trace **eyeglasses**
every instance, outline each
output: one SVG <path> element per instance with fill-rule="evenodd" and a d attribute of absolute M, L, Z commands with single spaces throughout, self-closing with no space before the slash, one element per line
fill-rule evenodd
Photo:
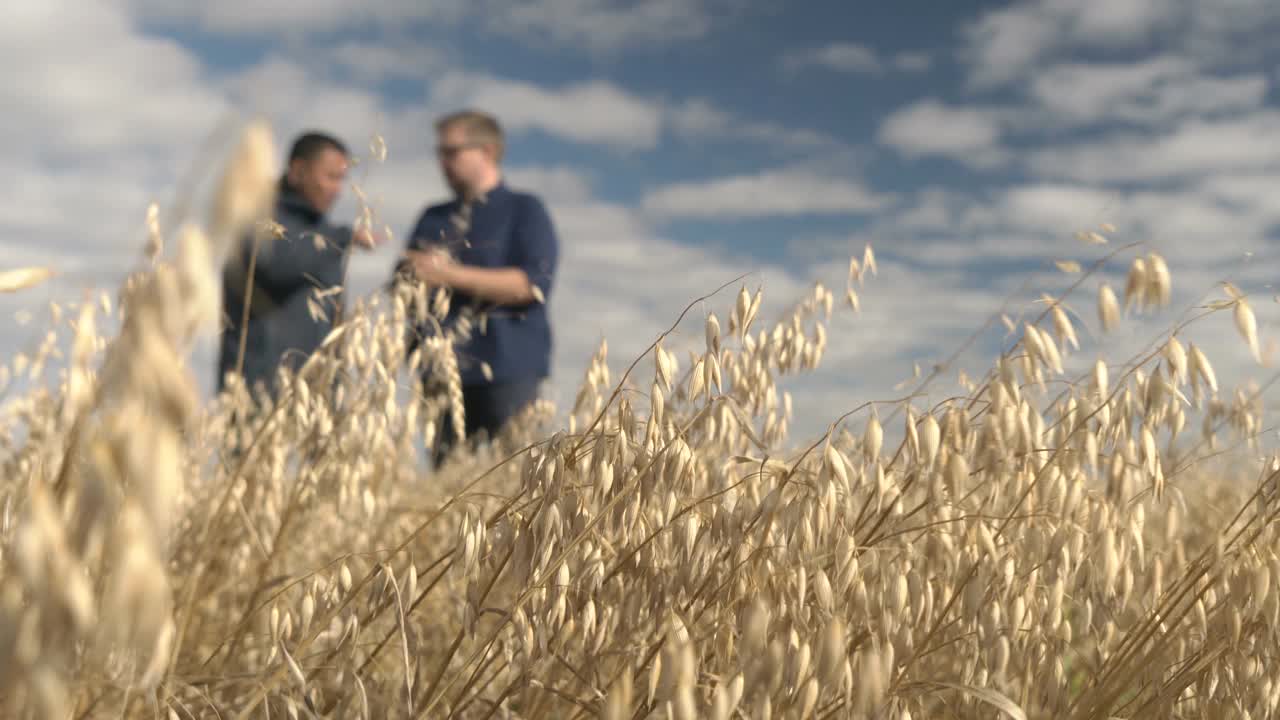
<path fill-rule="evenodd" d="M 438 145 L 436 148 L 437 155 L 450 158 L 467 149 L 482 147 L 482 143 L 471 142 L 453 145 Z"/>

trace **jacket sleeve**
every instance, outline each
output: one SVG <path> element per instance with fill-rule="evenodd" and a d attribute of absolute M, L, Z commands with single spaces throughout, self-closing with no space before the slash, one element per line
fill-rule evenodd
<path fill-rule="evenodd" d="M 525 271 L 531 282 L 541 291 L 544 301 L 550 297 L 559 257 L 559 241 L 551 218 L 543 202 L 535 196 L 526 196 L 512 246 L 512 264 Z"/>
<path fill-rule="evenodd" d="M 305 286 L 310 287 L 317 283 L 328 285 L 341 283 L 342 256 L 351 243 L 351 230 L 347 227 L 330 227 L 320 231 L 289 232 L 283 237 L 264 240 L 259 244 L 254 274 L 255 282 L 273 297 L 284 297 Z"/>

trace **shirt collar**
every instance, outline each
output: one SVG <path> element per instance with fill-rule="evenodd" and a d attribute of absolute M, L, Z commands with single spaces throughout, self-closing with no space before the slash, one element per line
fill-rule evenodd
<path fill-rule="evenodd" d="M 278 201 L 279 206 L 307 217 L 310 222 L 317 222 L 323 218 L 323 214 L 317 210 L 287 181 L 287 177 L 281 177 L 278 189 Z"/>
<path fill-rule="evenodd" d="M 500 178 L 497 184 L 484 195 L 486 201 L 493 199 L 497 197 L 502 197 L 507 195 L 511 192 L 506 182 L 505 178 Z M 480 205 L 484 203 L 476 203 Z"/>

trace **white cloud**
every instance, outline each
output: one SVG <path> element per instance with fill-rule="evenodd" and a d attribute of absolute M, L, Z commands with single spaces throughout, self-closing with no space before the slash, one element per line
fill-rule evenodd
<path fill-rule="evenodd" d="M 241 105 L 275 120 L 278 131 L 284 137 L 304 128 L 326 128 L 344 137 L 349 144 L 356 144 L 355 133 L 363 134 L 362 141 L 370 135 L 379 117 L 384 115 L 380 99 L 368 91 L 321 80 L 306 65 L 280 57 L 270 57 L 242 73 L 224 80 L 225 91 Z"/>
<path fill-rule="evenodd" d="M 548 167 L 524 167 L 512 168 L 505 171 L 505 179 L 512 185 L 533 189 L 549 202 L 582 203 L 592 196 L 592 179 L 581 169 L 561 165 Z"/>
<path fill-rule="evenodd" d="M 1199 177 L 1216 172 L 1249 172 L 1280 167 L 1280 113 L 1266 111 L 1226 120 L 1188 120 L 1169 132 L 1157 134 L 1124 132 L 1109 134 L 1103 138 L 1060 147 L 1046 147 L 1029 155 L 1028 166 L 1040 176 L 1091 182 L 1160 182 Z"/>
<path fill-rule="evenodd" d="M 878 217 L 864 233 L 899 258 L 936 269 L 957 266 L 972 267 L 974 275 L 1000 273 L 1005 266 L 1025 268 L 1031 261 L 1048 270 L 1053 260 L 1070 259 L 1086 265 L 1121 246 L 1136 242 L 1161 253 L 1201 290 L 1242 271 L 1241 262 L 1251 253 L 1261 268 L 1277 261 L 1272 232 L 1280 218 L 1280 202 L 1267 193 L 1280 179 L 1280 172 L 1245 175 L 1225 173 L 1179 187 L 1109 190 L 1081 183 L 1030 183 L 976 193 L 936 188 Z M 1108 245 L 1086 245 L 1075 238 L 1076 231 L 1097 229 L 1106 222 L 1117 226 Z"/>
<path fill-rule="evenodd" d="M 1184 8 L 1188 19 L 1184 22 L 1185 30 L 1180 39 L 1186 53 L 1208 64 L 1230 67 L 1240 67 L 1261 62 L 1271 51 L 1275 34 L 1280 28 L 1280 6 L 1270 0 L 1180 0 L 1180 6 Z"/>
<path fill-rule="evenodd" d="M 556 383 L 568 390 L 575 389 L 589 356 L 601 337 L 608 337 L 613 368 L 630 361 L 672 323 L 687 304 L 734 278 L 761 269 L 729 256 L 675 243 L 652 230 L 629 209 L 597 201 L 551 205 L 551 212 L 563 239 L 564 258 L 552 304 L 557 336 L 560 340 L 557 355 L 563 362 Z M 792 300 L 799 287 L 778 269 L 767 268 L 755 281 L 767 282 L 773 302 Z M 671 344 L 676 351 L 699 337 L 702 313 L 698 313 Z M 732 289 L 719 300 L 720 305 L 733 301 Z"/>
<path fill-rule="evenodd" d="M 366 127 L 379 99 L 372 93 L 343 84 L 346 80 L 365 87 L 390 79 L 420 79 L 429 87 L 428 107 L 397 111 L 386 123 L 413 123 L 419 139 L 414 150 L 428 147 L 431 123 L 436 114 L 466 106 L 491 110 L 514 132 L 537 130 L 571 142 L 602 145 L 625 150 L 646 150 L 656 147 L 665 129 L 685 139 L 762 142 L 788 149 L 839 150 L 844 144 L 820 132 L 749 120 L 724 111 L 702 98 L 673 102 L 640 96 L 612 82 L 595 81 L 549 86 L 451 67 L 439 50 L 406 41 L 393 32 L 388 42 L 348 41 L 329 46 L 325 40 L 294 38 L 275 47 L 268 59 L 235 76 L 225 87 L 237 101 L 291 122 L 296 115 L 318 115 L 312 110 L 334 108 L 326 125 Z M 667 33 L 663 19 L 706 14 L 710 7 L 736 0 L 712 0 L 695 3 L 650 3 L 641 8 L 618 7 L 603 0 L 539 0 L 485 15 L 485 22 L 502 24 L 529 20 L 530 30 L 553 20 L 568 33 L 580 22 L 584 28 L 617 24 L 619 33 Z M 151 0 L 128 0 L 129 7 L 153 24 L 194 24 L 206 30 L 233 32 L 283 23 L 289 14 L 278 7 L 237 14 L 245 28 L 223 19 L 229 9 L 151 4 Z M 382 7 L 367 17 L 349 4 L 321 5 L 294 29 L 310 32 L 343 22 L 348 13 L 393 26 L 421 16 L 445 20 L 453 18 L 450 2 L 435 2 L 415 11 L 410 4 Z M 681 23 L 682 32 L 694 32 L 696 24 Z M 318 87 L 321 97 L 311 95 Z"/>
<path fill-rule="evenodd" d="M 454 28 L 473 18 L 480 28 L 533 45 L 583 48 L 599 53 L 658 46 L 700 38 L 742 4 L 737 0 L 653 0 L 643 3 L 623 3 L 616 0 L 525 0 L 519 3 L 484 0 L 387 0 L 364 4 L 342 0 L 227 0 L 212 3 L 160 0 L 117 0 L 150 24 L 162 27 L 191 27 L 213 34 L 296 38 L 310 34 L 326 34 L 364 29 L 397 30 L 429 24 Z"/>
<path fill-rule="evenodd" d="M 835 43 L 794 53 L 785 57 L 783 61 L 785 67 L 792 71 L 814 66 L 836 71 L 854 73 L 877 73 L 883 69 L 881 59 L 874 49 L 865 45 L 854 43 Z"/>
<path fill-rule="evenodd" d="M 1064 0 L 1055 0 L 1047 4 L 1050 13 L 1065 19 L 1071 23 L 1071 29 L 1079 38 L 1100 44 L 1121 44 L 1141 40 L 1154 31 L 1171 22 L 1168 11 L 1168 3 L 1164 0 L 1087 0 L 1068 3 Z"/>
<path fill-rule="evenodd" d="M 862 214 L 884 207 L 889 201 L 889 197 L 872 192 L 858 181 L 796 169 L 783 169 L 753 174 L 671 184 L 655 189 L 644 195 L 643 206 L 647 212 L 658 217 L 713 218 L 731 218 L 820 214 Z"/>
<path fill-rule="evenodd" d="M 1264 172 L 1255 174 L 1231 173 L 1207 178 L 1198 184 L 1198 190 L 1208 197 L 1223 203 L 1228 207 L 1238 208 L 1266 222 L 1280 222 L 1280 195 L 1276 191 L 1278 179 L 1275 172 L 1269 173 Z"/>
<path fill-rule="evenodd" d="M 3 152 L 6 157 L 64 156 L 107 147 L 123 153 L 169 146 L 198 138 L 213 127 L 227 107 L 216 95 L 201 88 L 203 78 L 198 60 L 173 41 L 140 36 L 121 15 L 103 3 L 59 0 L 46 3 L 21 3 L 9 9 L 0 28 L 0 62 L 7 69 L 0 81 L 0 101 L 6 108 L 6 142 Z M 73 54 L 45 49 L 50 41 L 62 47 L 93 47 L 93 61 L 86 63 Z M 54 127 L 58 128 L 59 143 L 34 142 Z M 109 105 L 113 108 L 108 114 L 99 111 Z"/>
<path fill-rule="evenodd" d="M 1268 85 L 1267 77 L 1259 72 L 1230 77 L 1213 76 L 1202 73 L 1189 61 L 1171 55 L 1132 63 L 1068 63 L 1053 66 L 1038 74 L 1032 82 L 1030 92 L 1046 116 L 1059 123 L 1076 124 L 1096 124 L 1113 120 L 1147 124 L 1162 124 L 1187 116 L 1225 116 L 1260 107 L 1264 103 Z M 1038 112 L 1033 122 L 1044 120 Z"/>
<path fill-rule="evenodd" d="M 789 127 L 773 123 L 751 121 L 734 115 L 719 108 L 706 99 L 696 98 L 671 105 L 666 109 L 665 120 L 667 126 L 679 136 L 700 141 L 748 141 L 765 144 L 761 149 L 769 150 L 774 148 L 820 150 L 841 150 L 846 146 L 841 140 L 812 130 Z"/>
<path fill-rule="evenodd" d="M 878 74 L 890 69 L 906 72 L 919 72 L 930 68 L 932 58 L 925 52 L 905 52 L 889 57 L 866 45 L 856 43 L 840 42 L 786 54 L 782 59 L 783 69 L 793 72 L 812 67 L 816 67 L 838 72 L 865 74 Z"/>
<path fill-rule="evenodd" d="M 446 67 L 444 53 L 426 45 L 406 43 L 398 45 L 388 45 L 364 42 L 347 42 L 328 50 L 321 58 L 350 73 L 355 81 L 363 83 L 376 83 L 387 79 L 400 78 L 425 80 L 434 72 Z"/>
<path fill-rule="evenodd" d="M 1254 0 L 1191 4 L 1183 0 L 1163 4 L 1148 0 L 1035 0 L 986 13 L 963 30 L 972 86 L 987 90 L 1011 83 L 1015 95 L 999 104 L 948 104 L 935 99 L 921 100 L 888 116 L 877 139 L 908 157 L 947 156 L 979 169 L 992 169 L 1016 160 L 1040 179 L 1095 182 L 1165 182 L 1220 170 L 1251 171 L 1272 166 L 1276 157 L 1264 147 L 1277 128 L 1265 106 L 1271 82 L 1265 73 L 1230 62 L 1204 48 L 1236 38 L 1253 39 L 1240 48 L 1242 58 L 1261 45 L 1250 23 L 1263 27 L 1280 23 L 1280 5 L 1269 11 Z M 1107 60 L 1091 60 L 1093 50 L 1105 50 Z"/>
<path fill-rule="evenodd" d="M 518 4 L 480 3 L 486 24 L 494 30 L 536 43 L 553 44 L 601 52 L 640 47 L 653 47 L 700 37 L 706 34 L 728 3 L 705 0 L 653 0 L 643 3 L 625 3 L 614 0 L 532 0 Z"/>
<path fill-rule="evenodd" d="M 957 199 L 953 193 L 941 188 L 931 187 L 917 192 L 913 203 L 904 207 L 894 216 L 893 223 L 897 227 L 914 230 L 934 230 L 950 227 L 957 212 Z"/>
<path fill-rule="evenodd" d="M 1041 6 L 1022 4 L 991 12 L 982 17 L 965 30 L 967 59 L 971 67 L 971 82 L 982 87 L 994 85 L 1012 80 L 1037 60 L 1049 47 L 1054 38 L 1053 21 L 1044 17 Z"/>
<path fill-rule="evenodd" d="M 1031 0 L 984 13 L 960 32 L 971 89 L 1014 91 L 1000 103 L 951 104 L 927 98 L 891 114 L 882 124 L 877 139 L 907 157 L 946 156 L 983 171 L 1018 164 L 1039 180 L 1103 184 L 1171 183 L 1226 172 L 1255 173 L 1273 168 L 1279 159 L 1270 149 L 1280 123 L 1265 107 L 1270 86 L 1269 76 L 1246 63 L 1267 43 L 1265 28 L 1280 27 L 1280 6 L 1255 0 L 1167 0 Z"/>
<path fill-rule="evenodd" d="M 474 73 L 450 72 L 432 85 L 432 105 L 453 107 L 465 106 L 481 107 L 499 116 L 506 127 L 516 131 L 538 130 L 575 142 L 600 144 L 622 149 L 649 149 L 657 145 L 662 125 L 661 109 L 658 104 L 637 96 L 611 83 L 595 81 L 551 88 Z"/>
<path fill-rule="evenodd" d="M 1004 193 L 995 208 L 995 215 L 1012 227 L 1037 232 L 1060 233 L 1064 238 L 1079 228 L 1096 226 L 1111 219 L 1106 213 L 1117 203 L 1117 198 L 1112 194 L 1090 188 L 1070 185 L 1041 184 L 1012 187 Z"/>
<path fill-rule="evenodd" d="M 1046 60 L 1065 53 L 1093 49 L 1113 50 L 1134 47 L 1158 37 L 1166 51 L 1185 55 L 1203 66 L 1235 66 L 1264 56 L 1269 39 L 1280 24 L 1280 6 L 1269 0 L 1032 0 L 985 13 L 963 29 L 964 50 L 962 54 L 969 64 L 969 81 L 973 88 L 990 88 L 1031 77 Z"/>
<path fill-rule="evenodd" d="M 348 0 L 275 0 L 271 2 L 256 0 L 222 0 L 218 2 L 173 2 L 169 0 L 118 0 L 148 22 L 164 26 L 193 26 L 210 33 L 272 36 L 284 33 L 328 32 L 373 27 L 393 27 L 408 22 L 431 20 L 442 21 L 458 19 L 469 5 L 463 0 L 380 0 L 374 3 L 355 3 Z"/>
<path fill-rule="evenodd" d="M 894 66 L 899 70 L 906 72 L 921 72 L 929 69 L 932 65 L 933 61 L 931 56 L 925 52 L 903 52 L 895 56 L 893 60 Z"/>
<path fill-rule="evenodd" d="M 667 117 L 670 128 L 679 134 L 691 137 L 706 137 L 726 133 L 735 123 L 735 119 L 731 114 L 720 109 L 706 99 L 691 99 L 669 108 Z"/>
<path fill-rule="evenodd" d="M 919 101 L 892 114 L 882 123 L 878 135 L 878 141 L 910 157 L 937 155 L 949 157 L 979 166 L 988 166 L 999 163 L 1002 159 L 997 147 L 1000 135 L 1000 127 L 996 113 L 983 109 L 948 105 L 936 100 L 929 99 Z"/>
<path fill-rule="evenodd" d="M 199 60 L 176 42 L 143 36 L 110 3 L 59 1 L 44 3 L 18 3 L 0 24 L 0 59 L 7 71 L 0 80 L 0 102 L 6 107 L 5 130 L 8 142 L 0 146 L 0 160 L 17 181 L 0 199 L 0 236 L 6 238 L 6 257 L 16 257 L 19 248 L 26 248 L 60 271 L 71 272 L 85 266 L 103 272 L 122 272 L 138 257 L 144 236 L 142 222 L 149 201 L 167 200 L 181 172 L 196 163 L 199 146 L 225 117 L 231 106 L 210 85 Z M 92 62 L 65 50 L 69 47 L 93 47 Z"/>
<path fill-rule="evenodd" d="M 0 234 L 16 246 L 24 246 L 56 259 L 59 267 L 86 262 L 92 267 L 106 267 L 120 270 L 139 256 L 145 236 L 143 219 L 146 205 L 158 196 L 157 188 L 148 188 L 143 178 L 133 173 L 121 174 L 131 182 L 115 188 L 107 186 L 108 180 L 102 172 L 55 171 L 33 166 L 23 168 L 23 180 L 0 198 Z"/>

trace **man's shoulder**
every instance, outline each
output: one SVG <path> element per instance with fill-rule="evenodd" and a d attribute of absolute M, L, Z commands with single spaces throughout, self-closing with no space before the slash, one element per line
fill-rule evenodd
<path fill-rule="evenodd" d="M 323 232 L 323 224 L 291 207 L 282 207 L 278 206 L 272 216 L 275 226 L 268 235 L 278 240 L 288 241 L 296 241 L 302 238 L 308 238 L 312 233 Z M 252 234 L 246 235 L 246 242 L 252 238 Z M 291 246 L 293 242 L 289 242 L 285 244 Z"/>
<path fill-rule="evenodd" d="M 542 215 L 548 215 L 548 209 L 546 204 L 540 195 L 530 190 L 518 188 L 507 188 L 507 192 L 512 204 L 518 211 L 522 211 L 527 218 L 527 213 L 532 212 Z"/>
<path fill-rule="evenodd" d="M 306 211 L 295 206 L 277 206 L 274 216 L 274 220 L 287 235 L 311 234 L 316 233 L 323 234 L 337 232 L 343 229 L 343 226 L 326 216 Z"/>
<path fill-rule="evenodd" d="M 294 206 L 285 204 L 278 204 L 273 215 L 275 222 L 285 228 L 290 230 L 307 227 L 315 223 L 313 218 L 304 213 Z"/>
<path fill-rule="evenodd" d="M 508 187 L 507 192 L 514 201 L 521 203 L 530 203 L 543 204 L 541 197 L 533 191 L 525 188 L 515 187 Z"/>
<path fill-rule="evenodd" d="M 433 230 L 438 226 L 449 224 L 449 218 L 453 211 L 452 202 L 438 202 L 429 204 L 419 211 L 414 227 L 415 234 L 424 230 Z"/>
<path fill-rule="evenodd" d="M 423 217 L 447 216 L 453 209 L 455 205 L 454 201 L 442 201 L 428 204 L 421 210 L 420 215 Z"/>

